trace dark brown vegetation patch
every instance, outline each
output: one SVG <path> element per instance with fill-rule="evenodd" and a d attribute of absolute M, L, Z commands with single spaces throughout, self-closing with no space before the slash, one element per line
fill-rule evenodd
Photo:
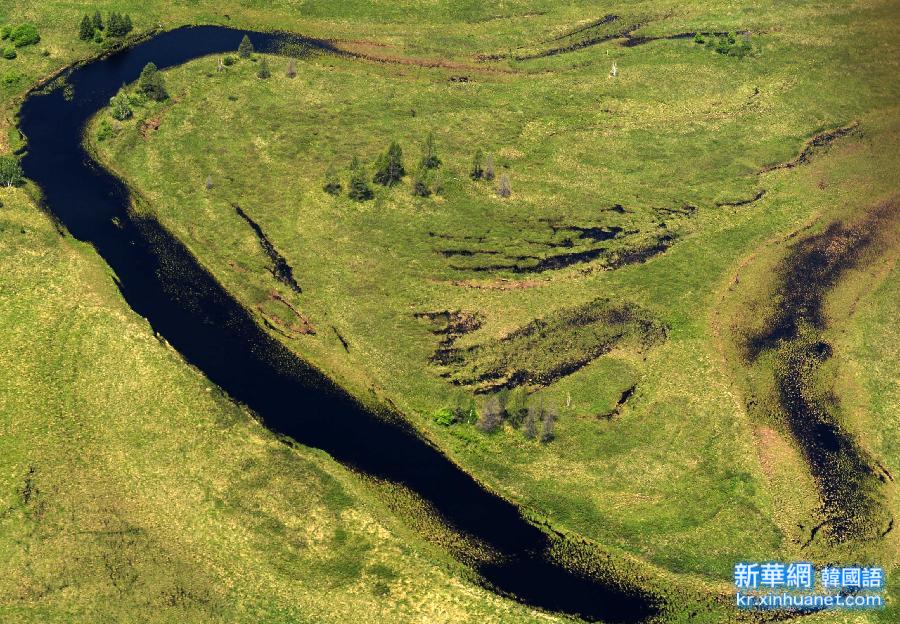
<path fill-rule="evenodd" d="M 821 365 L 832 356 L 832 346 L 821 338 L 827 323 L 823 310 L 825 296 L 847 272 L 858 264 L 866 252 L 878 251 L 879 241 L 897 229 L 900 213 L 896 202 L 887 202 L 853 224 L 834 222 L 823 232 L 797 241 L 779 267 L 773 312 L 761 330 L 749 336 L 745 343 L 745 358 L 751 363 L 764 353 L 774 352 L 777 395 L 788 429 L 800 447 L 818 487 L 824 520 L 817 528 L 833 542 L 875 538 L 883 531 L 883 497 L 878 486 L 878 463 L 863 450 L 841 422 L 839 401 L 820 377 Z"/>
<path fill-rule="evenodd" d="M 559 311 L 542 318 L 534 320 L 505 336 L 466 348 L 457 348 L 453 342 L 441 346 L 432 361 L 447 368 L 442 374 L 453 383 L 471 387 L 478 393 L 520 386 L 546 386 L 580 369 L 627 340 L 639 348 L 645 348 L 666 339 L 666 328 L 643 309 L 634 304 L 599 298 L 585 304 Z"/>

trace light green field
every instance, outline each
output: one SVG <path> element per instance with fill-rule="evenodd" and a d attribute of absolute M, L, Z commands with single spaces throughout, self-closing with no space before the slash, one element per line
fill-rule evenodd
<path fill-rule="evenodd" d="M 753 303 L 765 299 L 794 232 L 817 232 L 833 219 L 849 218 L 897 195 L 896 2 L 786 6 L 783 2 L 740 7 L 655 1 L 599 8 L 583 3 L 524 2 L 498 8 L 487 3 L 111 3 L 96 6 L 131 11 L 138 32 L 161 22 L 278 28 L 342 41 L 339 45 L 395 63 L 320 55 L 298 61 L 296 78 L 286 77 L 284 58 L 268 56 L 273 77 L 256 78 L 260 55 L 217 72 L 217 58 L 199 59 L 164 74 L 172 99 L 135 108 L 135 119 L 117 123 L 104 111 L 87 132 L 100 159 L 136 189 L 141 210 L 153 212 L 282 341 L 366 401 L 389 402 L 473 476 L 559 530 L 586 537 L 618 557 L 638 557 L 663 582 L 724 596 L 736 560 L 872 561 L 891 568 L 897 564 L 898 537 L 836 546 L 820 538 L 803 547 L 817 521 L 817 490 L 793 440 L 778 422 L 763 416 L 754 399 L 772 402 L 771 362 L 747 369 L 732 333 L 764 312 Z M 383 502 L 325 458 L 302 449 L 288 452 L 226 403 L 144 332 L 142 356 L 173 377 L 170 403 L 183 414 L 155 431 L 171 446 L 131 433 L 152 420 L 122 407 L 119 397 L 140 392 L 103 379 L 101 367 L 71 381 L 55 373 L 50 363 L 22 384 L 68 405 L 71 415 L 111 411 L 122 429 L 104 428 L 98 461 L 84 460 L 86 474 L 136 450 L 129 468 L 118 466 L 109 478 L 130 494 L 138 474 L 154 492 L 128 495 L 148 502 L 127 506 L 138 526 L 157 525 L 196 549 L 196 558 L 219 558 L 199 591 L 222 591 L 221 550 L 238 533 L 250 541 L 247 572 L 258 576 L 214 604 L 271 614 L 289 605 L 335 618 L 369 609 L 368 600 L 413 618 L 526 617 L 516 608 L 460 581 L 462 572 L 436 549 L 418 542 L 383 507 Z M 896 248 L 879 254 L 828 298 L 829 336 L 836 354 L 829 370 L 846 424 L 895 476 L 900 473 L 895 317 L 897 316 Z M 367 541 L 367 549 L 321 540 L 317 557 L 364 550 L 364 560 L 342 566 L 358 572 L 345 586 L 346 606 L 323 606 L 321 594 L 291 585 L 278 605 L 261 604 L 258 587 L 289 578 L 280 566 L 294 569 L 289 510 L 298 504 L 283 494 L 325 473 L 340 484 L 340 502 L 324 484 L 314 509 L 330 518 L 336 534 Z M 501 379 L 517 370 L 533 374 L 526 387 L 559 411 L 554 440 L 544 445 L 508 424 L 486 435 L 472 424 L 439 425 L 433 416 L 490 384 L 472 381 L 487 370 Z M 410 171 L 417 160 L 422 140 L 433 131 L 441 161 L 442 192 L 427 199 L 410 195 L 411 175 L 398 188 L 377 188 L 374 202 L 332 197 L 322 191 L 326 169 L 335 164 L 346 189 L 349 160 L 358 154 L 372 174 L 375 157 L 396 139 Z M 74 26 L 85 8 L 61 3 L 38 9 L 19 2 L 9 9 L 7 20 L 32 19 L 46 39 L 11 63 L 24 77 L 4 91 L 9 114 L 15 97 L 31 81 L 76 58 L 100 49 L 76 40 Z M 54 321 L 22 323 L 14 306 L 0 314 L 67 362 L 90 362 L 111 356 L 112 345 L 85 353 L 80 345 L 106 344 L 121 325 L 142 325 L 126 312 L 107 279 L 74 278 L 55 301 L 78 302 L 99 290 L 118 315 L 105 341 L 93 321 L 59 338 Z M 642 22 L 638 35 L 700 31 L 749 30 L 754 51 L 743 60 L 716 53 L 690 39 L 656 41 L 628 49 L 615 41 L 541 59 L 479 61 L 476 54 L 527 55 Z M 237 422 L 209 445 L 193 447 L 192 469 L 216 504 L 191 509 L 193 521 L 146 511 L 161 494 L 201 488 L 182 466 L 159 461 L 198 427 L 186 414 L 200 413 L 211 422 Z M 425 606 L 425 595 L 378 600 L 361 588 L 382 582 L 367 572 L 403 540 L 409 543 L 399 575 L 429 569 L 437 612 Z M 573 319 L 602 300 L 638 311 L 665 335 L 650 340 L 630 326 L 620 339 L 614 326 L 602 320 L 574 331 Z M 421 315 L 451 310 L 478 322 L 453 344 L 460 357 L 445 367 L 433 362 L 441 327 Z M 858 123 L 858 130 L 825 149 L 816 149 L 808 165 L 760 174 L 762 168 L 793 159 L 814 134 Z M 294 293 L 270 274 L 271 265 L 237 203 L 292 266 L 303 293 Z M 494 155 L 498 172 L 509 174 L 513 197 L 500 199 L 493 183 L 468 179 L 475 149 Z M 255 460 L 261 477 L 228 490 L 201 467 L 216 465 L 225 452 L 232 466 Z M 267 500 L 273 515 L 254 519 L 258 541 L 273 529 L 284 541 L 251 547 L 254 540 L 245 536 L 249 501 Z M 821 615 L 803 621 L 892 621 L 898 584 L 892 579 L 891 610 L 872 614 Z M 562 252 L 598 251 L 598 258 L 551 271 L 534 266 Z M 622 227 L 618 237 L 602 243 L 579 237 L 577 228 Z M 565 33 L 611 12 L 619 21 L 564 37 Z M 543 318 L 541 339 L 504 339 Z M 541 379 L 564 363 L 587 360 L 586 365 L 560 379 Z M 898 513 L 896 485 L 884 485 L 887 512 Z M 630 255 L 666 243 L 645 262 L 626 262 Z M 53 451 L 63 455 L 72 436 L 55 433 Z M 103 275 L 88 249 L 69 251 Z M 17 218 L 36 219 L 22 197 Z M 30 417 L 27 402 L 11 411 L 20 421 Z M 25 473 L 10 472 L 10 497 Z M 66 249 L 44 226 L 46 245 Z M 204 526 L 196 545 L 190 526 Z"/>
<path fill-rule="evenodd" d="M 356 478 L 320 452 L 280 442 L 156 339 L 147 323 L 127 309 L 103 263 L 83 245 L 62 238 L 21 191 L 0 191 L 0 255 L 4 269 L 0 282 L 0 328 L 5 339 L 0 352 L 0 537 L 0 622 L 346 622 L 365 612 L 383 621 L 485 622 L 558 621 L 553 617 L 536 614 L 472 585 L 464 568 L 405 528 Z"/>

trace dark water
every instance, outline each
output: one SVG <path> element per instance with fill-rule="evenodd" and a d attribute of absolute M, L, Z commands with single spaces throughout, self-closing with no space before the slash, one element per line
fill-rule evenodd
<path fill-rule="evenodd" d="M 533 606 L 598 620 L 637 622 L 657 612 L 655 600 L 623 579 L 600 582 L 567 571 L 546 558 L 547 536 L 524 520 L 514 506 L 487 491 L 407 427 L 387 422 L 371 413 L 261 330 L 249 314 L 202 269 L 181 243 L 151 219 L 128 214 L 128 191 L 123 183 L 94 163 L 81 144 L 84 123 L 124 84 L 134 81 L 147 61 L 163 69 L 208 54 L 235 50 L 244 33 L 249 35 L 257 50 L 272 51 L 279 43 L 303 41 L 290 35 L 253 33 L 217 27 L 193 27 L 163 33 L 131 49 L 77 68 L 67 77 L 75 96 L 68 102 L 60 90 L 29 96 L 21 109 L 20 126 L 29 143 L 22 167 L 44 192 L 46 207 L 77 239 L 90 242 L 113 270 L 128 304 L 191 363 L 236 400 L 252 408 L 272 431 L 287 435 L 305 445 L 323 449 L 340 462 L 360 472 L 405 485 L 433 505 L 449 526 L 476 537 L 503 555 L 500 562 L 478 567 L 489 587 Z M 304 41 L 327 51 L 325 42 Z"/>

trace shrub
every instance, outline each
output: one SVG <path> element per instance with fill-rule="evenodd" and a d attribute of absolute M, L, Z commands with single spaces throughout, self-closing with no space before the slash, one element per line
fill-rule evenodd
<path fill-rule="evenodd" d="M 704 34 L 697 32 L 694 37 L 694 42 L 698 44 L 703 44 L 705 43 L 705 39 L 703 35 Z"/>
<path fill-rule="evenodd" d="M 385 153 L 380 156 L 376 164 L 376 172 L 374 176 L 373 181 L 384 186 L 392 186 L 399 182 L 405 174 L 405 170 L 402 161 L 402 150 L 397 142 L 392 142 Z"/>
<path fill-rule="evenodd" d="M 130 106 L 135 107 L 141 107 L 145 105 L 148 100 L 147 96 L 143 93 L 139 91 L 137 91 L 127 94 L 127 95 Z"/>
<path fill-rule="evenodd" d="M 0 184 L 9 187 L 15 186 L 21 184 L 23 180 L 23 172 L 19 163 L 14 156 L 0 156 Z"/>
<path fill-rule="evenodd" d="M 121 91 L 110 99 L 111 113 L 113 118 L 119 121 L 123 121 L 132 117 L 133 113 L 129 100 L 128 95 Z"/>
<path fill-rule="evenodd" d="M 9 39 L 12 29 L 12 25 L 4 25 L 0 30 L 0 40 L 5 40 Z"/>
<path fill-rule="evenodd" d="M 23 47 L 39 43 L 41 39 L 37 29 L 33 24 L 22 24 L 12 29 L 9 36 L 15 47 Z"/>
<path fill-rule="evenodd" d="M 257 73 L 258 78 L 263 79 L 268 79 L 271 75 L 271 73 L 267 62 L 265 58 L 263 58 L 260 63 Z"/>
<path fill-rule="evenodd" d="M 456 423 L 456 418 L 454 412 L 448 407 L 443 407 L 435 412 L 433 419 L 436 424 L 443 426 L 449 426 Z"/>
<path fill-rule="evenodd" d="M 116 133 L 113 127 L 104 119 L 100 124 L 97 134 L 97 140 L 101 142 L 106 140 L 115 136 Z"/>
<path fill-rule="evenodd" d="M 2 51 L 3 58 L 8 60 L 12 60 L 17 57 L 17 53 L 14 47 L 8 46 Z"/>
<path fill-rule="evenodd" d="M 25 76 L 21 72 L 13 71 L 5 72 L 2 78 L 2 83 L 6 86 L 11 86 L 17 84 Z"/>
<path fill-rule="evenodd" d="M 233 56 L 227 55 L 223 58 L 223 64 L 226 66 L 231 66 L 235 64 L 236 60 Z"/>
<path fill-rule="evenodd" d="M 485 433 L 494 433 L 499 429 L 502 423 L 502 412 L 499 400 L 497 396 L 491 396 L 484 400 L 479 420 L 476 425 L 478 429 Z"/>
<path fill-rule="evenodd" d="M 246 34 L 242 39 L 238 47 L 238 56 L 241 58 L 250 58 L 254 50 L 253 46 L 248 36 Z"/>

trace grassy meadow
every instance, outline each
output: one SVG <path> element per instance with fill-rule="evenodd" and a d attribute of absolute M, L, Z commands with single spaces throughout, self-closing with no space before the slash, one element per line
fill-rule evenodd
<path fill-rule="evenodd" d="M 0 528 L 0 622 L 345 622 L 365 613 L 390 622 L 554 622 L 557 618 L 532 612 L 472 584 L 465 569 L 413 533 L 378 501 L 360 480 L 319 451 L 285 444 L 225 397 L 155 337 L 149 326 L 125 306 L 106 267 L 87 247 L 60 236 L 48 219 L 35 210 L 22 190 L 0 191 L 0 255 L 4 269 L 0 283 L 0 327 L 5 338 L 0 354 Z"/>
<path fill-rule="evenodd" d="M 537 0 L 505 5 L 449 2 L 117 2 L 11 2 L 0 7 L 0 22 L 37 24 L 43 40 L 0 65 L 0 103 L 9 150 L 20 146 L 13 123 L 17 98 L 38 78 L 104 47 L 76 38 L 79 16 L 94 9 L 130 12 L 139 33 L 194 22 L 282 30 L 330 39 L 358 57 L 317 55 L 299 59 L 292 79 L 284 57 L 256 55 L 220 70 L 215 56 L 164 72 L 169 101 L 135 101 L 130 120 L 100 112 L 85 136 L 100 160 L 135 188 L 139 209 L 154 213 L 274 335 L 362 399 L 391 405 L 474 477 L 558 530 L 579 535 L 614 557 L 640 562 L 658 584 L 680 588 L 672 622 L 690 618 L 690 595 L 728 595 L 735 561 L 856 561 L 897 567 L 898 536 L 836 545 L 811 533 L 820 518 L 816 486 L 778 411 L 771 358 L 747 365 L 735 336 L 771 313 L 775 274 L 794 240 L 897 197 L 899 128 L 896 72 L 900 10 L 895 2 L 730 5 L 657 1 L 605 6 Z M 385 621 L 549 621 L 465 582 L 463 569 L 396 519 L 380 494 L 315 451 L 282 445 L 180 362 L 121 301 L 108 274 L 89 248 L 59 237 L 22 190 L 1 191 L 2 323 L 9 336 L 0 374 L 4 459 L 2 555 L 16 572 L 0 586 L 0 617 L 81 621 L 98 612 L 125 621 L 147 605 L 163 605 L 159 622 L 183 615 L 197 621 L 336 621 L 380 609 Z M 894 475 L 900 474 L 896 341 L 897 245 L 875 252 L 825 299 L 834 357 L 816 382 L 834 395 L 845 427 Z M 485 391 L 514 380 L 559 414 L 549 443 L 529 438 L 519 422 L 487 434 L 471 422 L 446 424 L 441 409 L 483 400 Z M 357 203 L 346 196 L 351 158 L 359 156 L 371 181 L 376 158 L 393 140 L 402 146 L 408 175 L 393 189 L 372 184 L 374 200 Z M 583 42 L 626 31 L 647 38 L 689 32 L 746 31 L 752 49 L 745 58 L 723 55 L 689 37 L 622 46 L 620 38 L 588 46 Z M 427 176 L 431 197 L 413 196 L 414 169 L 430 131 L 442 165 Z M 854 130 L 795 167 L 762 171 L 795 158 L 812 136 L 853 124 Z M 887 622 L 897 615 L 897 581 L 892 580 L 888 611 L 815 615 L 803 621 Z M 273 277 L 271 260 L 237 204 L 291 266 L 302 293 Z M 511 197 L 497 197 L 497 183 L 468 177 L 477 149 L 511 182 Z M 883 487 L 882 511 L 898 515 L 896 485 Z M 322 190 L 332 167 L 344 190 L 336 197 Z M 120 613 L 108 611 L 109 597 L 128 595 Z M 22 495 L 28 482 L 48 499 Z M 142 372 L 122 379 L 123 363 Z M 264 58 L 273 75 L 257 77 Z M 65 558 L 65 576 L 49 573 Z"/>

